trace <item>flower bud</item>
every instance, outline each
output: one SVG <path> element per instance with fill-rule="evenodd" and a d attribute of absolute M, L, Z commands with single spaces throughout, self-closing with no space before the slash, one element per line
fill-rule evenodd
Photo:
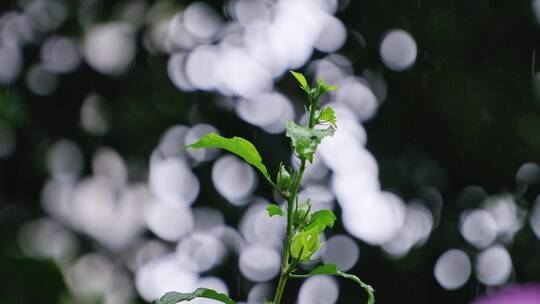
<path fill-rule="evenodd" d="M 288 191 L 292 182 L 290 174 L 287 170 L 283 164 L 281 164 L 277 176 L 277 185 L 280 191 Z"/>
<path fill-rule="evenodd" d="M 310 214 L 311 206 L 310 200 L 308 199 L 307 201 L 299 205 L 294 214 L 293 219 L 293 223 L 294 227 L 301 227 L 306 226 L 309 222 L 311 218 Z"/>
<path fill-rule="evenodd" d="M 309 230 L 307 231 L 303 231 L 298 233 L 293 237 L 290 249 L 290 253 L 293 258 L 303 262 L 307 262 L 310 261 L 312 255 L 316 253 L 324 244 L 320 241 L 320 234 L 315 231 Z"/>

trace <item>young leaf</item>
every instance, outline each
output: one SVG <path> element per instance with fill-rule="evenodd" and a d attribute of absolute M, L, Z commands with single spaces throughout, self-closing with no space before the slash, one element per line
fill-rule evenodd
<path fill-rule="evenodd" d="M 374 290 L 371 286 L 367 284 L 360 280 L 357 276 L 350 274 L 345 273 L 339 270 L 336 264 L 326 264 L 317 267 L 310 272 L 309 274 L 305 275 L 291 275 L 292 278 L 306 278 L 311 276 L 320 275 L 331 275 L 340 276 L 353 281 L 357 283 L 367 292 L 368 296 L 368 304 L 375 304 Z"/>
<path fill-rule="evenodd" d="M 325 129 L 313 129 L 302 127 L 298 125 L 292 121 L 288 121 L 286 128 L 286 136 L 291 138 L 293 146 L 297 156 L 301 159 L 305 159 L 311 162 L 313 161 L 313 156 L 315 153 L 318 145 L 324 137 L 331 136 L 333 135 L 335 131 L 334 127 L 331 126 Z"/>
<path fill-rule="evenodd" d="M 319 113 L 318 118 L 318 122 L 327 122 L 331 124 L 335 129 L 336 125 L 336 118 L 335 113 L 333 109 L 329 107 L 322 109 Z"/>
<path fill-rule="evenodd" d="M 306 227 L 305 230 L 314 230 L 319 232 L 317 233 L 322 233 L 328 226 L 329 228 L 333 227 L 336 217 L 332 211 L 330 210 L 320 210 L 318 211 L 317 211 L 311 215 L 311 219 L 309 223 Z"/>
<path fill-rule="evenodd" d="M 157 300 L 153 301 L 153 304 L 175 304 L 184 301 L 190 301 L 196 298 L 204 298 L 211 299 L 227 304 L 237 304 L 226 295 L 215 291 L 210 289 L 202 288 L 197 288 L 194 292 L 190 293 L 168 292 L 164 296 Z"/>
<path fill-rule="evenodd" d="M 320 79 L 322 80 L 318 80 L 319 92 L 321 92 L 321 94 L 325 92 L 333 91 L 337 89 L 337 87 L 336 86 L 327 84 L 324 80 Z"/>
<path fill-rule="evenodd" d="M 292 71 L 289 72 L 297 79 L 297 81 L 300 83 L 301 87 L 302 88 L 307 91 L 309 88 L 307 81 L 304 76 L 304 75 L 298 72 Z"/>
<path fill-rule="evenodd" d="M 274 204 L 268 204 L 266 208 L 267 211 L 269 216 L 272 217 L 276 215 L 279 216 L 283 216 L 283 211 L 278 205 Z"/>
<path fill-rule="evenodd" d="M 240 137 L 226 138 L 213 133 L 208 133 L 201 138 L 195 143 L 188 146 L 194 149 L 207 148 L 219 148 L 227 150 L 239 156 L 255 167 L 269 180 L 271 180 L 267 169 L 262 162 L 262 158 L 253 144 L 247 140 Z"/>

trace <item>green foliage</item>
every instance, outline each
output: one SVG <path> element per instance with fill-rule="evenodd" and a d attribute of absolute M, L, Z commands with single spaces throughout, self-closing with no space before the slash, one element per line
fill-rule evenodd
<path fill-rule="evenodd" d="M 317 112 L 316 117 L 317 123 L 322 123 L 326 122 L 331 124 L 335 129 L 336 127 L 336 118 L 335 113 L 333 109 L 329 107 L 327 107 Z"/>
<path fill-rule="evenodd" d="M 337 89 L 337 87 L 333 85 L 329 85 L 322 79 L 317 81 L 317 88 L 311 88 L 308 83 L 303 74 L 293 71 L 289 71 L 296 79 L 299 83 L 301 88 L 307 93 L 311 100 L 318 100 L 321 95 L 327 92 L 333 91 Z"/>
<path fill-rule="evenodd" d="M 300 89 L 301 87 L 305 92 L 309 94 L 311 93 L 311 89 L 308 85 L 307 81 L 304 76 L 303 74 L 294 71 L 290 71 L 291 74 L 296 78 L 300 85 Z"/>
<path fill-rule="evenodd" d="M 269 204 L 266 209 L 270 217 L 287 215 L 287 232 L 279 282 L 273 301 L 265 301 L 269 304 L 280 304 L 286 282 L 289 277 L 300 278 L 323 274 L 340 276 L 353 280 L 361 285 L 369 294 L 368 304 L 374 304 L 373 289 L 355 276 L 341 272 L 335 264 L 325 265 L 316 268 L 306 275 L 296 275 L 292 274 L 296 268 L 298 262 L 307 262 L 324 244 L 321 240 L 321 234 L 328 228 L 333 227 L 336 217 L 331 210 L 322 210 L 311 212 L 310 199 L 298 206 L 298 193 L 307 161 L 312 162 L 318 146 L 323 139 L 334 134 L 336 127 L 336 119 L 334 110 L 328 107 L 321 110 L 317 109 L 320 96 L 325 93 L 337 89 L 320 79 L 317 83 L 317 88 L 311 88 L 302 73 L 291 71 L 303 90 L 307 93 L 309 100 L 309 107 L 305 107 L 309 114 L 309 120 L 307 126 L 300 126 L 292 121 L 287 122 L 286 129 L 286 137 L 290 138 L 294 152 L 301 161 L 298 171 L 288 170 L 281 164 L 278 171 L 275 185 L 271 180 L 267 170 L 256 148 L 248 141 L 240 137 L 226 138 L 213 133 L 207 134 L 197 142 L 189 146 L 194 149 L 205 148 L 219 148 L 227 150 L 239 156 L 259 170 L 283 198 L 287 200 L 287 207 L 286 212 L 276 204 Z M 225 295 L 209 289 L 200 288 L 192 293 L 169 292 L 159 300 L 154 301 L 154 304 L 173 304 L 183 301 L 190 301 L 196 298 L 204 298 L 213 299 L 226 304 L 236 304 Z M 325 129 L 313 128 L 318 124 L 330 123 Z"/>
<path fill-rule="evenodd" d="M 278 216 L 283 216 L 283 211 L 278 205 L 274 204 L 270 204 L 268 205 L 267 205 L 266 209 L 269 216 L 272 217 L 277 215 Z"/>
<path fill-rule="evenodd" d="M 368 296 L 368 304 L 374 304 L 375 302 L 374 293 L 374 289 L 369 285 L 360 280 L 357 276 L 350 274 L 345 273 L 339 270 L 336 264 L 325 264 L 320 266 L 319 266 L 314 269 L 306 275 L 292 275 L 291 278 L 306 278 L 311 276 L 320 275 L 329 275 L 340 276 L 353 281 L 357 283 L 367 292 Z"/>
<path fill-rule="evenodd" d="M 317 147 L 323 138 L 334 135 L 335 128 L 331 126 L 327 128 L 323 129 L 316 129 L 304 127 L 298 125 L 292 121 L 288 121 L 286 128 L 286 136 L 290 138 L 296 154 L 301 160 L 308 160 L 311 162 L 313 161 L 313 157 L 316 151 Z"/>
<path fill-rule="evenodd" d="M 241 157 L 247 162 L 255 167 L 268 179 L 270 179 L 266 166 L 262 163 L 262 159 L 259 153 L 253 144 L 247 140 L 240 137 L 226 138 L 214 133 L 209 133 L 202 137 L 195 143 L 187 146 L 194 149 L 207 148 L 219 148 L 227 150 Z"/>
<path fill-rule="evenodd" d="M 309 223 L 307 225 L 298 227 L 298 232 L 293 236 L 291 247 L 291 254 L 294 258 L 305 262 L 310 260 L 312 255 L 316 253 L 324 244 L 320 241 L 321 235 L 327 227 L 332 227 L 336 219 L 334 213 L 330 210 L 320 210 L 308 216 L 310 217 Z"/>
<path fill-rule="evenodd" d="M 336 219 L 337 219 L 334 213 L 330 210 L 321 210 L 317 211 L 311 215 L 311 219 L 309 223 L 305 229 L 308 230 L 312 230 L 319 231 L 319 233 L 322 233 L 328 226 L 328 228 L 332 228 Z"/>
<path fill-rule="evenodd" d="M 153 301 L 153 304 L 174 304 L 185 301 L 189 301 L 193 300 L 197 298 L 204 298 L 211 299 L 227 304 L 236 304 L 236 302 L 231 299 L 226 295 L 215 291 L 210 289 L 202 288 L 197 288 L 194 292 L 190 293 L 168 292 L 163 297 L 158 300 Z"/>
<path fill-rule="evenodd" d="M 318 80 L 318 88 L 320 93 L 321 91 L 321 94 L 327 92 L 334 91 L 338 88 L 336 86 L 332 85 L 328 85 L 325 81 L 321 79 L 322 80 Z"/>

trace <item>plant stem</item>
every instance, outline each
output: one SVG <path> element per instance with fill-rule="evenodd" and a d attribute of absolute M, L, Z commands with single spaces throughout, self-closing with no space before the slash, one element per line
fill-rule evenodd
<path fill-rule="evenodd" d="M 306 166 L 305 160 L 302 160 L 298 173 L 293 185 L 293 191 L 289 197 L 287 202 L 288 204 L 287 220 L 286 239 L 285 246 L 282 261 L 279 281 L 277 286 L 276 293 L 274 297 L 273 304 L 279 304 L 289 275 L 289 255 L 290 247 L 292 239 L 293 220 L 294 212 L 296 212 L 295 207 L 295 203 L 301 182 L 302 177 Z"/>
<path fill-rule="evenodd" d="M 300 187 L 303 175 L 306 168 L 306 160 L 302 158 L 299 170 L 293 185 L 293 190 L 287 201 L 287 218 L 286 239 L 284 251 L 282 259 L 279 281 L 272 304 L 280 304 L 281 300 L 288 277 L 289 279 L 291 264 L 289 263 L 290 251 L 290 246 L 292 241 L 294 212 L 296 212 L 295 204 Z M 310 109 L 308 125 L 309 128 L 313 128 L 315 124 L 315 115 L 318 99 L 310 98 Z"/>
<path fill-rule="evenodd" d="M 315 98 L 317 99 L 311 98 L 310 99 L 310 114 L 309 118 L 308 125 L 309 128 L 313 128 L 315 124 L 315 114 L 319 97 Z"/>
<path fill-rule="evenodd" d="M 274 299 L 272 303 L 280 303 L 281 301 L 281 299 L 284 289 L 288 276 L 288 274 L 282 270 L 279 281 Z"/>

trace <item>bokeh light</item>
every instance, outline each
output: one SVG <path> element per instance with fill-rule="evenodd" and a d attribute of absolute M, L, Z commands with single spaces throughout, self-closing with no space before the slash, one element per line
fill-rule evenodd
<path fill-rule="evenodd" d="M 481 252 L 477 257 L 475 264 L 476 276 L 481 283 L 488 285 L 501 285 L 507 281 L 512 271 L 512 262 L 508 251 L 503 247 L 499 245 L 496 245 Z"/>
<path fill-rule="evenodd" d="M 1 200 L 0 219 L 6 220 L 7 250 L 0 252 L 8 267 L 18 267 L 24 263 L 52 263 L 65 286 L 60 299 L 66 303 L 122 303 L 149 302 L 172 290 L 190 292 L 199 287 L 209 287 L 254 304 L 271 298 L 280 267 L 285 231 L 284 217 L 269 217 L 265 208 L 270 202 L 285 207 L 286 203 L 265 184 L 258 171 L 235 156 L 219 150 L 186 148 L 206 133 L 237 134 L 254 142 L 273 176 L 280 161 L 297 169 L 300 163 L 283 138 L 286 121 L 305 122 L 303 95 L 287 71 L 302 71 L 314 86 L 319 78 L 339 88 L 323 98 L 322 105 L 334 108 L 338 119 L 336 135 L 323 141 L 305 174 L 298 198 L 300 203 L 310 200 L 312 210 L 332 209 L 339 218 L 334 230 L 322 237 L 326 244 L 309 262 L 300 264 L 298 272 L 308 271 L 320 263 L 335 263 L 342 269 L 374 281 L 384 300 L 395 299 L 396 287 L 379 278 L 389 272 L 398 283 L 411 283 L 399 298 L 422 291 L 421 301 L 466 301 L 510 283 L 539 279 L 534 265 L 535 243 L 540 237 L 540 214 L 537 118 L 540 83 L 533 35 L 539 24 L 540 1 L 532 0 L 518 17 L 528 25 L 511 32 L 506 20 L 516 20 L 507 3 L 489 7 L 469 3 L 458 10 L 421 3 L 391 7 L 383 2 L 367 4 L 346 0 L 230 0 L 220 3 L 199 0 L 186 3 L 170 1 L 105 1 L 19 0 L 0 7 L 0 107 Z M 301 283 L 296 303 L 337 303 L 350 296 L 349 284 L 338 285 L 337 278 L 322 276 Z"/>
<path fill-rule="evenodd" d="M 384 64 L 391 70 L 400 71 L 406 70 L 408 68 L 416 62 L 417 52 L 417 46 L 413 37 L 407 32 L 403 30 L 397 29 L 388 32 L 383 39 L 380 46 L 380 55 Z"/>
<path fill-rule="evenodd" d="M 337 303 L 338 298 L 339 294 L 339 288 L 334 278 L 327 276 L 316 276 L 308 279 L 303 283 L 298 295 L 298 304 L 304 304 L 313 303 L 330 304 Z"/>
<path fill-rule="evenodd" d="M 444 288 L 450 290 L 458 289 L 467 282 L 471 274 L 471 263 L 469 258 L 463 251 L 456 249 L 450 249 L 440 256 L 435 264 L 434 273 L 438 283 Z"/>

